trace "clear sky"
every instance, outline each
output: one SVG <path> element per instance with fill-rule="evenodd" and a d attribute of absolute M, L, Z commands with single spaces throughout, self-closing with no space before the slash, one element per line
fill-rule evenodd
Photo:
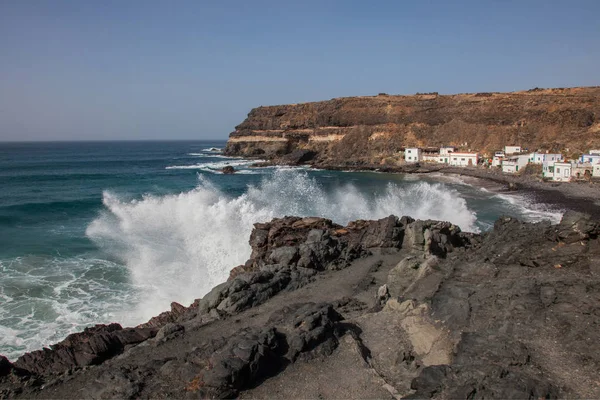
<path fill-rule="evenodd" d="M 383 1 L 273 0 L 232 1 L 72 0 L 0 0 L 0 140 L 225 139 L 255 106 L 323 100 L 341 96 L 412 93 L 435 91 L 442 93 L 519 90 L 533 88 L 600 85 L 600 0 L 439 0 Z"/>

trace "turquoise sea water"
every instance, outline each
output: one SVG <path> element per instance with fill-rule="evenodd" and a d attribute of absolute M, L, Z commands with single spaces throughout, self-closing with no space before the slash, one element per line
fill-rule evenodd
<path fill-rule="evenodd" d="M 494 193 L 448 177 L 421 177 L 374 173 L 321 171 L 302 168 L 275 168 L 251 169 L 247 160 L 223 157 L 218 150 L 224 146 L 224 141 L 209 142 L 0 143 L 0 353 L 14 359 L 24 352 L 62 340 L 68 334 L 95 323 L 119 322 L 125 325 L 138 324 L 167 309 L 171 301 L 188 304 L 225 279 L 230 269 L 244 262 L 250 254 L 248 239 L 253 223 L 285 215 L 324 216 L 343 224 L 355 219 L 380 218 L 392 214 L 452 221 L 468 231 L 488 230 L 499 215 L 507 214 L 530 220 L 548 219 L 557 220 L 561 214 L 528 207 L 526 199 Z M 218 173 L 223 165 L 233 165 L 239 172 L 233 176 Z"/>

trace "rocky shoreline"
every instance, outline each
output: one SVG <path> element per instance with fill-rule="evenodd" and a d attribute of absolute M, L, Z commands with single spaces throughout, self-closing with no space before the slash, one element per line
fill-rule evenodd
<path fill-rule="evenodd" d="M 27 353 L 13 363 L 0 357 L 0 398 L 442 398 L 599 398 L 600 336 L 600 222 L 589 215 L 568 211 L 559 225 L 525 223 L 506 216 L 499 219 L 490 233 L 470 234 L 447 222 L 421 221 L 393 216 L 375 221 L 356 221 L 342 227 L 327 219 L 288 217 L 256 225 L 250 239 L 252 254 L 248 261 L 232 270 L 230 279 L 188 307 L 174 303 L 171 310 L 138 327 L 124 329 L 117 324 L 100 325 L 72 335 L 48 349 Z"/>

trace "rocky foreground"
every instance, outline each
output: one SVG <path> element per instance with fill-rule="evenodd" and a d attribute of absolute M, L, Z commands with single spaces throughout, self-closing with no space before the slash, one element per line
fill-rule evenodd
<path fill-rule="evenodd" d="M 499 218 L 492 231 L 481 235 L 465 233 L 451 223 L 390 217 L 375 221 L 356 221 L 343 228 L 326 219 L 288 217 L 256 225 L 250 239 L 253 254 L 245 264 L 232 269 L 230 279 L 187 308 L 173 302 L 172 309 L 138 327 L 124 329 L 118 324 L 100 325 L 72 335 L 48 349 L 26 354 L 13 363 L 0 357 L 0 398 L 505 398 L 600 398 L 600 240 L 600 222 L 580 213 L 568 212 L 559 225 L 524 223 L 509 217 Z"/>

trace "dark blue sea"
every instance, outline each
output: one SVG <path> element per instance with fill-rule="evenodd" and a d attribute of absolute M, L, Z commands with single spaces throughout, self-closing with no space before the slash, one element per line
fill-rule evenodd
<path fill-rule="evenodd" d="M 250 254 L 248 239 L 254 223 L 285 215 L 324 216 L 343 224 L 355 219 L 381 218 L 392 214 L 452 221 L 467 231 L 482 231 L 490 228 L 497 217 L 505 213 L 528 220 L 559 219 L 561 214 L 530 206 L 527 199 L 503 194 L 447 176 L 422 177 L 375 173 L 321 171 L 304 168 L 250 168 L 249 161 L 221 156 L 224 141 L 159 142 L 0 143 L 0 353 L 13 359 L 25 352 L 60 341 L 68 334 L 97 323 L 118 322 L 124 325 L 138 324 L 167 309 L 172 301 L 188 304 L 227 278 L 230 269 L 244 262 Z M 233 175 L 222 175 L 219 170 L 226 165 L 233 165 L 239 172 Z"/>

